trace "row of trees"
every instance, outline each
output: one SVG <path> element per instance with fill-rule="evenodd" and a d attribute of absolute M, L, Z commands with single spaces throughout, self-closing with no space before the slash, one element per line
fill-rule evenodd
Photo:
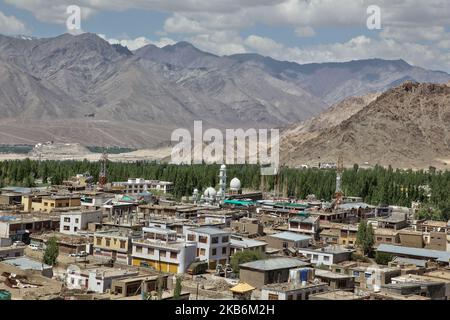
<path fill-rule="evenodd" d="M 426 171 L 396 170 L 379 166 L 369 169 L 361 169 L 356 164 L 353 168 L 345 170 L 342 177 L 343 188 L 346 195 L 363 197 L 364 201 L 374 205 L 383 204 L 410 206 L 412 201 L 419 201 L 435 209 L 429 215 L 442 220 L 450 218 L 450 171 Z M 262 180 L 260 174 L 260 167 L 256 165 L 229 165 L 228 170 L 228 178 L 237 177 L 241 180 L 243 188 L 256 190 L 262 188 L 266 190 L 276 189 L 285 196 L 305 198 L 312 193 L 322 200 L 331 200 L 334 194 L 336 174 L 335 170 L 297 169 L 281 167 L 277 185 L 275 177 L 266 177 Z M 217 186 L 219 165 L 173 165 L 142 161 L 130 163 L 109 162 L 107 166 L 109 181 L 119 181 L 134 177 L 172 181 L 175 185 L 174 190 L 174 196 L 178 198 L 192 194 L 194 187 L 203 190 L 210 186 Z M 100 167 L 97 162 L 81 161 L 34 161 L 27 159 L 0 162 L 0 186 L 15 185 L 33 187 L 37 178 L 42 179 L 43 183 L 60 184 L 64 180 L 78 173 L 88 172 L 97 180 Z"/>

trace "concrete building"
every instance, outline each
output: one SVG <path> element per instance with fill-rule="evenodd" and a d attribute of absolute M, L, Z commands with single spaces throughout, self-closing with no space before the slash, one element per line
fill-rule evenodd
<path fill-rule="evenodd" d="M 375 246 L 377 246 L 383 243 L 388 244 L 396 244 L 400 243 L 400 238 L 398 233 L 399 232 L 393 229 L 377 228 L 374 230 L 375 242 Z"/>
<path fill-rule="evenodd" d="M 112 189 L 119 187 L 123 188 L 123 193 L 131 195 L 141 194 L 147 190 L 151 190 L 163 193 L 164 194 L 168 193 L 172 193 L 174 186 L 172 182 L 163 181 L 155 180 L 147 180 L 140 178 L 133 179 L 131 177 L 128 181 L 122 182 L 112 182 Z"/>
<path fill-rule="evenodd" d="M 41 215 L 13 215 L 9 216 L 0 216 L 0 238 L 9 238 L 12 242 L 17 241 L 22 241 L 25 243 L 29 243 L 30 239 L 30 234 L 35 233 L 46 231 L 50 231 L 59 230 L 59 216 L 57 217 L 49 216 L 45 217 Z"/>
<path fill-rule="evenodd" d="M 316 269 L 313 276 L 329 286 L 330 290 L 353 290 L 355 286 L 354 276 L 337 273 L 330 271 L 326 270 Z"/>
<path fill-rule="evenodd" d="M 114 280 L 137 276 L 139 273 L 136 271 L 124 270 L 116 268 L 109 268 L 105 267 L 82 270 L 76 266 L 70 266 L 66 272 L 66 284 L 69 289 L 83 289 L 98 293 L 103 293 L 110 289 L 113 281 Z"/>
<path fill-rule="evenodd" d="M 143 228 L 144 235 L 144 239 L 136 239 L 132 240 L 132 265 L 140 267 L 149 267 L 153 268 L 157 271 L 180 274 L 185 273 L 190 264 L 195 261 L 196 257 L 197 245 L 195 242 L 187 242 L 184 240 L 178 240 L 176 231 L 166 229 L 151 227 L 153 228 Z"/>
<path fill-rule="evenodd" d="M 245 263 L 240 265 L 240 282 L 247 283 L 256 288 L 260 289 L 265 285 L 275 283 L 283 283 L 288 281 L 290 276 L 290 270 L 292 269 L 310 266 L 309 263 L 293 258 L 272 258 Z"/>
<path fill-rule="evenodd" d="M 424 248 L 424 243 L 423 234 L 421 231 L 417 231 L 409 229 L 398 230 L 399 242 L 402 246 L 409 247 L 420 248 Z"/>
<path fill-rule="evenodd" d="M 188 242 L 197 242 L 197 257 L 202 261 L 207 261 L 210 269 L 215 269 L 218 263 L 224 265 L 229 262 L 230 250 L 230 233 L 221 229 L 210 227 L 202 227 L 198 228 L 188 229 L 186 232 L 186 238 Z"/>
<path fill-rule="evenodd" d="M 308 247 L 311 243 L 313 239 L 313 237 L 300 234 L 293 232 L 282 232 L 274 234 L 266 236 L 266 240 L 268 247 L 276 249 L 284 249 L 293 248 L 295 249 L 300 248 L 304 248 Z"/>
<path fill-rule="evenodd" d="M 102 210 L 96 210 L 94 211 L 76 211 L 72 212 L 62 213 L 60 217 L 60 233 L 67 234 L 71 234 L 73 235 L 78 233 L 78 231 L 87 230 L 89 223 L 101 223 L 103 218 Z"/>
<path fill-rule="evenodd" d="M 15 258 L 20 257 L 24 255 L 25 246 L 7 246 L 5 247 L 0 247 L 0 261 L 6 259 L 11 258 Z"/>
<path fill-rule="evenodd" d="M 308 258 L 312 264 L 330 266 L 337 263 L 344 261 L 350 260 L 351 256 L 354 251 L 340 246 L 329 246 L 324 248 L 316 249 L 310 249 L 306 248 L 298 249 L 298 252 Z"/>
<path fill-rule="evenodd" d="M 417 259 L 424 260 L 428 260 L 435 261 L 442 264 L 446 266 L 450 265 L 450 252 L 434 250 L 418 248 L 400 246 L 381 244 L 376 251 L 390 254 L 396 257 L 401 257 Z"/>
<path fill-rule="evenodd" d="M 288 230 L 291 231 L 311 236 L 311 237 L 315 238 L 319 231 L 319 217 L 315 216 L 308 215 L 304 216 L 299 216 L 289 219 L 289 225 Z"/>
<path fill-rule="evenodd" d="M 131 253 L 132 247 L 131 240 L 136 239 L 141 237 L 141 232 L 134 233 L 129 231 L 111 230 L 106 230 L 94 233 L 93 253 L 94 257 L 96 257 L 114 261 L 125 264 L 130 264 L 131 260 Z"/>
<path fill-rule="evenodd" d="M 71 194 L 65 195 L 36 195 L 32 194 L 22 196 L 22 203 L 25 212 L 46 212 L 48 213 L 58 209 L 72 207 L 80 207 L 81 205 L 80 196 Z"/>
<path fill-rule="evenodd" d="M 113 279 L 111 287 L 111 294 L 125 297 L 129 297 L 138 295 L 142 294 L 142 289 L 144 289 L 144 292 L 148 292 L 157 291 L 158 285 L 158 275 L 147 275 L 143 276 L 136 276 L 124 278 L 117 279 Z M 167 290 L 172 288 L 172 282 L 170 279 L 170 275 L 166 274 L 161 274 L 161 286 L 162 290 Z"/>
<path fill-rule="evenodd" d="M 310 296 L 314 294 L 326 292 L 329 290 L 327 285 L 323 283 L 313 283 L 313 282 L 305 284 L 292 284 L 287 282 L 285 283 L 274 283 L 266 285 L 261 289 L 261 300 L 309 300 Z"/>
<path fill-rule="evenodd" d="M 246 250 L 254 251 L 258 251 L 262 253 L 265 253 L 266 248 L 267 244 L 266 242 L 256 240 L 242 237 L 234 235 L 231 235 L 230 242 L 230 255 L 231 257 L 234 253 Z"/>
<path fill-rule="evenodd" d="M 245 218 L 242 218 L 238 221 L 232 221 L 231 224 L 231 229 L 235 232 L 239 233 L 240 235 L 244 235 L 250 238 L 263 235 L 264 233 L 264 227 L 262 223 L 261 223 L 259 219 L 253 218 L 243 217 Z"/>

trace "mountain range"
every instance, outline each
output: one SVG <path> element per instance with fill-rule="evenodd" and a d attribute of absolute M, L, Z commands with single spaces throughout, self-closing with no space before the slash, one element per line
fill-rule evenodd
<path fill-rule="evenodd" d="M 328 109 L 332 105 L 352 96 L 385 91 L 406 81 L 445 83 L 450 81 L 450 74 L 412 66 L 402 60 L 364 60 L 341 63 L 302 64 L 280 61 L 255 54 L 219 56 L 199 50 L 186 41 L 160 48 L 151 44 L 132 52 L 125 47 L 111 44 L 94 34 L 85 33 L 77 36 L 66 34 L 57 37 L 41 39 L 0 36 L 0 110 L 3 116 L 0 120 L 0 143 L 35 143 L 50 140 L 62 142 L 77 142 L 87 145 L 99 145 L 131 146 L 137 148 L 154 147 L 167 142 L 173 129 L 180 127 L 192 128 L 194 120 L 203 120 L 205 127 L 230 128 L 261 128 L 284 127 L 309 119 Z"/>

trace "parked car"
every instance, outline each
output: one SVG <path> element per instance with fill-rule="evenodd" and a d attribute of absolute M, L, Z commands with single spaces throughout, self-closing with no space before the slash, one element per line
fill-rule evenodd
<path fill-rule="evenodd" d="M 40 246 L 39 246 L 35 244 L 31 244 L 28 246 L 31 250 L 36 251 L 40 250 Z"/>
<path fill-rule="evenodd" d="M 88 253 L 84 251 L 80 251 L 82 252 L 72 253 L 68 256 L 78 258 L 87 257 L 88 255 Z"/>
<path fill-rule="evenodd" d="M 15 241 L 14 243 L 13 241 L 13 246 L 17 247 L 18 246 L 26 246 L 26 244 L 24 242 L 20 241 Z"/>

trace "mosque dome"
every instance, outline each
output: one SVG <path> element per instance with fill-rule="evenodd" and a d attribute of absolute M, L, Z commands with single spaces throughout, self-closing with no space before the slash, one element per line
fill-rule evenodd
<path fill-rule="evenodd" d="M 212 187 L 210 187 L 205 190 L 204 195 L 205 197 L 212 198 L 216 196 L 216 190 Z"/>
<path fill-rule="evenodd" d="M 235 190 L 240 190 L 241 188 L 241 183 L 239 179 L 235 177 L 236 178 L 233 178 L 230 182 L 230 189 Z"/>

